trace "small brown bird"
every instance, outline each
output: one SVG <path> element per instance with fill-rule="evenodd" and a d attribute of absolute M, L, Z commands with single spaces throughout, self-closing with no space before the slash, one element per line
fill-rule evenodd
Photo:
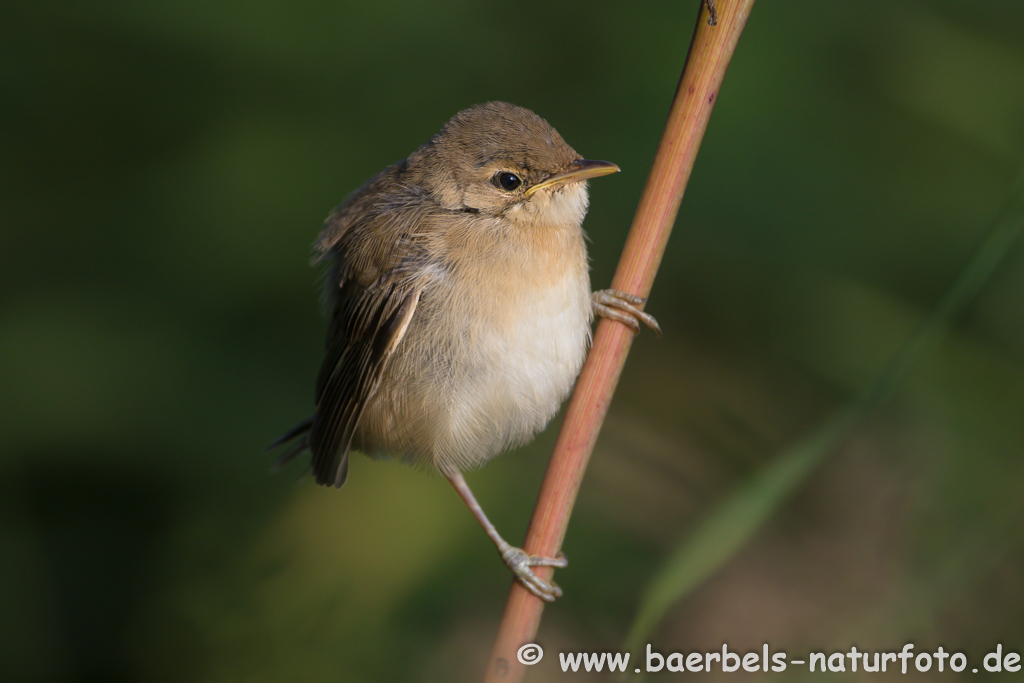
<path fill-rule="evenodd" d="M 449 480 L 494 542 L 517 578 L 533 593 L 548 601 L 562 594 L 558 586 L 536 578 L 530 566 L 566 567 L 566 559 L 530 556 L 506 542 L 487 519 L 460 472 L 483 464 L 504 450 L 525 443 L 546 426 L 570 390 L 585 358 L 595 311 L 639 330 L 638 319 L 657 330 L 655 319 L 636 308 L 644 299 L 612 290 L 591 293 L 582 222 L 588 206 L 587 179 L 619 171 L 613 162 L 583 160 L 547 122 L 525 108 L 493 101 L 458 112 L 427 144 L 366 182 L 330 215 L 315 245 L 317 260 L 329 263 L 324 302 L 329 319 L 326 355 L 317 380 L 315 414 L 273 444 L 297 439 L 279 464 L 309 448 L 316 483 L 341 487 L 347 476 L 349 451 L 354 448 L 375 456 L 395 455 L 408 463 L 438 470 Z"/>

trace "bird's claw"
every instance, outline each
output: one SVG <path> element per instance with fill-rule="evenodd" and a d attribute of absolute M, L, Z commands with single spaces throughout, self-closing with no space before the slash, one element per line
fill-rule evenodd
<path fill-rule="evenodd" d="M 661 329 L 655 318 L 636 307 L 645 302 L 647 298 L 612 289 L 593 291 L 592 298 L 595 314 L 623 323 L 632 329 L 635 334 L 640 330 L 639 321 L 641 321 L 661 337 Z"/>
<path fill-rule="evenodd" d="M 544 601 L 551 602 L 562 595 L 562 591 L 553 581 L 549 583 L 536 576 L 530 567 L 547 566 L 561 568 L 565 568 L 568 564 L 564 554 L 560 553 L 554 558 L 540 556 L 528 555 L 524 550 L 510 546 L 502 552 L 502 558 L 520 583 L 533 594 Z"/>

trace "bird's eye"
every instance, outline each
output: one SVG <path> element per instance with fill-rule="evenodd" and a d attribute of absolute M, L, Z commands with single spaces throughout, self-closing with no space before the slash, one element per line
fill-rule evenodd
<path fill-rule="evenodd" d="M 494 177 L 495 184 L 502 189 L 508 192 L 514 191 L 521 186 L 522 182 L 521 178 L 517 175 L 513 173 L 505 171 L 506 172 L 498 172 Z"/>

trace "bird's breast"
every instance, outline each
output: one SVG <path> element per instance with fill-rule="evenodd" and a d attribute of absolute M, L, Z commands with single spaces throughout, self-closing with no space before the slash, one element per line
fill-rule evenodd
<path fill-rule="evenodd" d="M 525 443 L 548 424 L 569 392 L 586 356 L 592 317 L 589 276 L 582 232 L 578 229 L 548 236 L 548 244 L 538 249 L 528 236 L 517 244 L 480 244 L 472 257 L 448 259 L 443 267 L 435 267 L 406 337 L 392 361 L 385 385 L 402 388 L 377 397 L 364 419 L 364 439 L 382 449 L 404 454 L 408 460 L 445 469 L 472 467 L 513 446 Z"/>
<path fill-rule="evenodd" d="M 460 357 L 468 360 L 465 368 L 453 370 L 455 399 L 452 403 L 451 423 L 456 430 L 477 431 L 484 445 L 465 455 L 479 463 L 511 446 L 523 443 L 545 427 L 569 392 L 583 362 L 589 341 L 592 312 L 589 277 L 581 231 L 577 230 L 560 244 L 542 246 L 522 245 L 521 252 L 510 258 L 496 256 L 484 285 L 466 294 L 466 299 L 476 296 L 476 307 L 465 319 Z"/>

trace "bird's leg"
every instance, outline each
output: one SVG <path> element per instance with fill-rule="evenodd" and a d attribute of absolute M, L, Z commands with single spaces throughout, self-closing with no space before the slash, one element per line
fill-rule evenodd
<path fill-rule="evenodd" d="M 472 493 L 461 472 L 457 470 L 453 472 L 444 472 L 446 477 L 496 546 L 504 561 L 512 571 L 518 581 L 532 593 L 543 600 L 550 602 L 563 595 L 561 589 L 555 584 L 546 582 L 537 577 L 530 568 L 538 566 L 548 566 L 562 568 L 567 567 L 567 560 L 561 553 L 555 558 L 528 555 L 524 550 L 514 547 L 503 539 L 489 520 Z"/>
<path fill-rule="evenodd" d="M 635 334 L 640 331 L 639 321 L 641 321 L 661 336 L 661 329 L 654 317 L 637 308 L 637 305 L 643 304 L 646 300 L 645 298 L 612 289 L 606 289 L 593 292 L 592 299 L 594 310 L 597 315 L 623 323 L 632 329 Z"/>

